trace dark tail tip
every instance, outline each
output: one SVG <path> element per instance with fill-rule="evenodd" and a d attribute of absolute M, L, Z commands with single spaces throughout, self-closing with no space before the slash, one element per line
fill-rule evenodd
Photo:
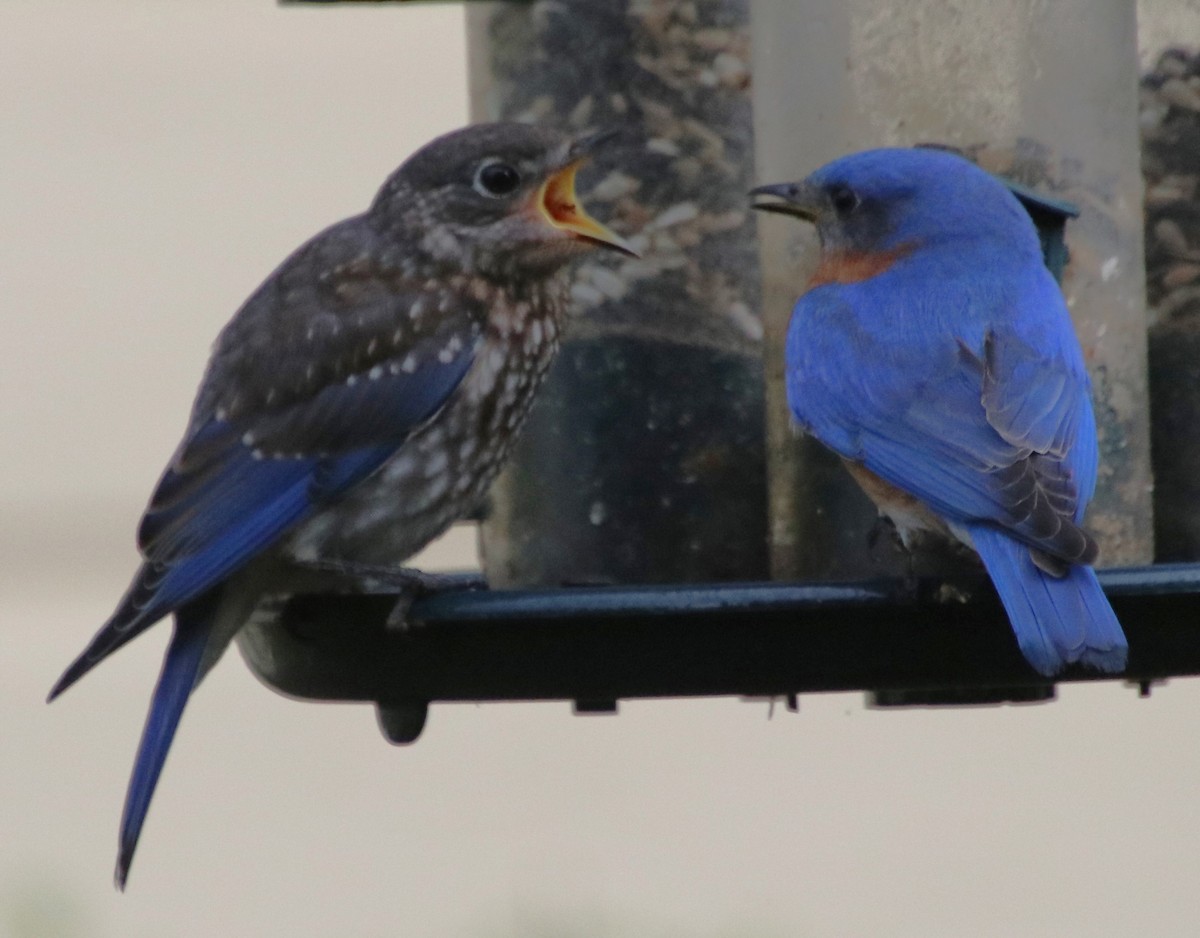
<path fill-rule="evenodd" d="M 129 869 L 132 859 L 134 845 L 128 845 L 122 844 L 118 857 L 114 871 L 114 885 L 117 890 L 123 893 L 125 890 Z"/>
<path fill-rule="evenodd" d="M 58 679 L 51 689 L 46 699 L 47 704 L 52 702 L 79 679 L 96 663 L 88 658 L 87 651 L 70 665 Z"/>
<path fill-rule="evenodd" d="M 46 703 L 51 703 L 67 689 L 74 682 L 74 678 L 70 678 L 69 670 L 58 679 L 49 692 L 46 698 Z"/>

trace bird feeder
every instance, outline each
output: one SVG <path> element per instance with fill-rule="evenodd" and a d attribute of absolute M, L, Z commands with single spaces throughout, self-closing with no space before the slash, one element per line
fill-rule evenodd
<path fill-rule="evenodd" d="M 594 258 L 579 268 L 574 295 L 576 312 L 561 354 L 504 474 L 495 486 L 481 541 L 485 572 L 494 586 L 722 581 L 766 578 L 768 571 L 763 356 L 758 255 L 746 192 L 753 184 L 754 157 L 750 81 L 750 3 L 746 0 L 679 4 L 569 1 L 552 3 L 488 3 L 467 7 L 472 119 L 536 121 L 574 128 L 620 127 L 624 146 L 610 146 L 580 182 L 589 206 L 617 227 L 631 232 L 642 259 Z"/>
<path fill-rule="evenodd" d="M 1002 0 L 952 17 L 941 0 L 763 3 L 740 0 L 536 0 L 467 5 L 472 117 L 623 129 L 625 139 L 580 176 L 580 193 L 596 215 L 634 238 L 642 260 L 594 258 L 577 273 L 575 322 L 511 462 L 494 488 L 480 535 L 489 590 L 451 592 L 417 600 L 403 629 L 387 625 L 395 596 L 296 596 L 277 616 L 246 628 L 238 641 L 251 666 L 266 682 L 295 697 L 375 701 L 384 734 L 397 743 L 417 738 L 431 701 L 565 699 L 581 710 L 614 710 L 621 698 L 716 694 L 794 697 L 801 692 L 862 689 L 884 704 L 997 702 L 1051 698 L 1054 684 L 1030 670 L 1016 648 L 1006 616 L 982 575 L 935 556 L 905 558 L 871 534 L 875 511 L 825 450 L 795 434 L 784 403 L 781 337 L 813 256 L 813 237 L 799 226 L 751 218 L 744 193 L 756 182 L 793 179 L 850 150 L 934 141 L 955 147 L 1007 181 L 1039 227 L 1047 265 L 1061 280 L 1093 377 L 1103 473 L 1087 524 L 1099 535 L 1104 563 L 1135 565 L 1099 573 L 1132 646 L 1126 678 L 1144 690 L 1168 676 L 1200 673 L 1200 565 L 1143 566 L 1153 557 L 1134 5 L 1124 0 Z M 1102 679 L 1073 667 L 1060 680 Z"/>

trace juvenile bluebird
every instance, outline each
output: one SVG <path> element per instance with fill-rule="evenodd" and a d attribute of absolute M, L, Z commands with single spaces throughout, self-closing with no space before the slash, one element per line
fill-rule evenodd
<path fill-rule="evenodd" d="M 793 311 L 786 340 L 786 390 L 791 411 L 799 424 L 838 454 L 883 515 L 890 517 L 907 547 L 918 532 L 957 538 L 978 552 L 998 592 L 1025 657 L 1038 672 L 1049 677 L 1075 661 L 1108 673 L 1125 669 L 1127 640 L 1092 570 L 1098 545 L 1080 525 L 1096 483 L 1098 452 L 1089 380 L 1064 300 L 1043 262 L 1037 231 L 1018 201 L 1001 183 L 960 156 L 929 149 L 880 149 L 853 154 L 829 163 L 801 182 L 759 187 L 751 195 L 774 197 L 754 207 L 798 216 L 816 225 L 821 245 L 820 263 Z"/>
<path fill-rule="evenodd" d="M 575 173 L 600 137 L 568 137 L 548 129 L 502 123 L 469 127 L 436 139 L 412 156 L 385 182 L 368 211 L 327 228 L 288 257 L 249 298 L 219 336 L 197 395 L 186 432 L 150 500 L 137 536 L 143 563 L 113 615 L 53 687 L 51 700 L 112 652 L 170 613 L 176 621 L 135 761 L 121 821 L 115 883 L 123 888 L 145 815 L 185 702 L 260 602 L 293 589 L 307 568 L 332 563 L 397 566 L 477 505 L 506 455 L 558 348 L 567 302 L 567 263 L 599 245 L 632 254 L 620 237 L 590 217 L 575 200 Z"/>

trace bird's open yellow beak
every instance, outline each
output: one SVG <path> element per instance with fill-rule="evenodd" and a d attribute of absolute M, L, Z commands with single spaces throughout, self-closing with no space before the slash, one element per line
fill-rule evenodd
<path fill-rule="evenodd" d="M 591 217 L 578 202 L 575 190 L 575 176 L 584 159 L 578 159 L 552 174 L 535 194 L 535 205 L 548 223 L 583 240 L 618 251 L 632 257 L 639 257 L 638 253 L 620 236 Z"/>

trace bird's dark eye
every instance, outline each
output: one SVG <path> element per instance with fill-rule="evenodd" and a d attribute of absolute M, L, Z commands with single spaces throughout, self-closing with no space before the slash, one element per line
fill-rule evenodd
<path fill-rule="evenodd" d="M 483 164 L 476 173 L 474 187 L 480 194 L 491 197 L 501 197 L 509 195 L 518 189 L 521 183 L 521 178 L 516 169 L 506 163 L 495 161 L 491 161 Z"/>
<path fill-rule="evenodd" d="M 850 188 L 844 185 L 836 185 L 830 190 L 829 195 L 832 205 L 837 214 L 843 217 L 854 211 L 860 205 L 860 200 L 857 194 Z"/>

